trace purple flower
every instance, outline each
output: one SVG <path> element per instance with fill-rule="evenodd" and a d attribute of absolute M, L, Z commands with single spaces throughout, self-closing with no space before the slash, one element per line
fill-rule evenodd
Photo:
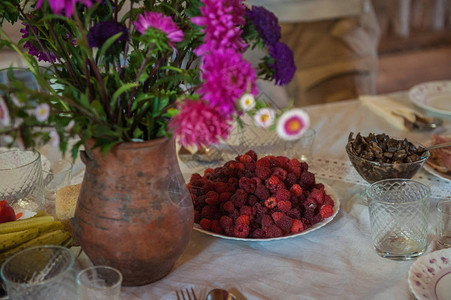
<path fill-rule="evenodd" d="M 92 0 L 48 0 L 48 1 L 53 12 L 58 15 L 61 15 L 64 9 L 66 17 L 70 17 L 72 14 L 76 3 L 82 3 L 88 7 L 88 8 L 92 6 Z M 45 0 L 38 0 L 36 5 L 36 9 L 39 9 L 42 5 L 44 1 Z M 101 0 L 97 0 L 95 1 L 99 1 Z"/>
<path fill-rule="evenodd" d="M 196 145 L 197 147 L 206 146 L 219 142 L 219 138 L 226 139 L 231 129 L 230 120 L 223 115 L 220 111 L 202 101 L 185 100 L 179 108 L 180 112 L 170 121 L 169 128 L 174 131 L 175 136 L 178 137 L 181 145 L 188 146 Z"/>
<path fill-rule="evenodd" d="M 174 43 L 182 41 L 184 37 L 183 31 L 181 31 L 171 17 L 155 12 L 144 12 L 143 14 L 139 15 L 138 20 L 133 23 L 138 31 L 143 35 L 147 29 L 150 28 L 158 29 L 166 34 L 172 47 Z"/>
<path fill-rule="evenodd" d="M 29 40 L 25 42 L 24 47 L 28 49 L 28 53 L 38 58 L 39 61 L 43 61 L 48 62 L 57 60 L 56 59 L 56 58 L 52 52 L 48 51 L 50 58 L 49 58 L 45 52 L 46 51 L 42 51 L 37 47 Z M 22 39 L 27 38 L 30 36 L 30 28 L 26 23 L 22 23 L 25 27 L 20 30 L 20 31 L 23 35 L 22 34 Z M 36 27 L 32 27 L 36 35 L 37 35 L 38 31 Z M 44 41 L 41 40 L 41 44 L 44 44 Z M 34 40 L 34 36 L 32 33 L 32 37 Z"/>
<path fill-rule="evenodd" d="M 126 27 L 120 23 L 112 20 L 96 23 L 89 31 L 87 36 L 90 48 L 96 47 L 100 47 L 111 37 L 119 33 L 122 33 L 116 41 L 117 42 L 124 42 L 128 40 L 128 31 Z"/>
<path fill-rule="evenodd" d="M 254 26 L 259 35 L 263 40 L 264 44 L 268 46 L 272 45 L 276 43 L 280 40 L 281 36 L 281 29 L 278 23 L 277 17 L 271 12 L 260 6 L 253 6 L 251 10 L 246 10 L 246 17 L 248 17 Z"/>
<path fill-rule="evenodd" d="M 231 48 L 240 51 L 246 47 L 246 44 L 241 37 L 242 31 L 239 26 L 243 26 L 245 22 L 244 16 L 245 12 L 245 7 L 241 2 L 241 0 L 201 0 L 204 6 L 200 8 L 202 16 L 191 18 L 192 22 L 197 25 L 203 27 L 202 31 L 205 35 L 204 40 L 204 44 L 197 48 L 195 52 L 198 56 L 205 54 L 206 52 L 221 48 Z"/>
<path fill-rule="evenodd" d="M 293 53 L 289 47 L 285 43 L 279 42 L 270 47 L 270 56 L 274 59 L 273 63 L 268 64 L 270 68 L 274 69 L 274 78 L 277 85 L 284 85 L 289 83 L 292 79 L 296 70 L 296 67 L 294 61 Z"/>
<path fill-rule="evenodd" d="M 210 52 L 203 57 L 201 70 L 203 82 L 198 93 L 202 94 L 204 99 L 208 101 L 212 105 L 216 107 L 224 114 L 228 116 L 235 112 L 235 103 L 245 93 L 257 94 L 256 81 L 256 73 L 249 62 L 243 59 L 242 54 L 232 49 L 220 49 Z"/>

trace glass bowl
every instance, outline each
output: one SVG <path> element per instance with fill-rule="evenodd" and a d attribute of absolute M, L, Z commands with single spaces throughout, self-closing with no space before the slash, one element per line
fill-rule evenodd
<path fill-rule="evenodd" d="M 346 152 L 353 166 L 363 179 L 365 179 L 368 183 L 372 183 L 381 180 L 393 178 L 397 178 L 410 179 L 419 171 L 430 156 L 429 150 L 423 154 L 421 159 L 407 163 L 385 163 L 376 161 L 372 161 L 361 157 L 351 152 L 350 147 L 350 142 L 348 142 L 346 146 Z M 411 142 L 413 145 L 425 147 L 419 144 Z"/>

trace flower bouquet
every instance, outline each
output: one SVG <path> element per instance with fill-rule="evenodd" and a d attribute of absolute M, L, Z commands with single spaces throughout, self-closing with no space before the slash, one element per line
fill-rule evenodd
<path fill-rule="evenodd" d="M 79 136 L 81 140 L 73 146 L 72 153 L 75 157 L 80 146 L 90 139 L 105 153 L 113 146 L 122 142 L 150 140 L 175 134 L 182 145 L 208 146 L 228 137 L 233 120 L 247 114 L 253 117 L 257 126 L 275 128 L 274 122 L 282 113 L 255 99 L 258 94 L 256 79 L 273 80 L 279 85 L 287 84 L 294 75 L 295 69 L 292 52 L 280 39 L 280 28 L 275 15 L 261 7 L 249 7 L 239 0 L 147 0 L 143 1 L 131 0 L 14 0 L 0 2 L 0 15 L 3 22 L 20 22 L 22 38 L 16 45 L 0 28 L 0 48 L 10 48 L 18 52 L 39 85 L 39 89 L 32 89 L 14 75 L 17 68 L 12 67 L 7 70 L 8 83 L 0 85 L 0 134 L 10 146 L 15 142 L 27 147 L 50 141 L 65 153 L 70 138 Z M 288 139 L 298 138 L 308 126 L 308 118 L 302 111 L 294 110 L 280 120 L 278 132 Z M 267 50 L 267 54 L 255 69 L 243 56 L 244 51 L 256 47 Z"/>

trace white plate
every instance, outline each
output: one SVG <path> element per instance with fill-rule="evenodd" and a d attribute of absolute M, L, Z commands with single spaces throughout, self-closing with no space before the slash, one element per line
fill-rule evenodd
<path fill-rule="evenodd" d="M 423 167 L 425 170 L 431 174 L 436 176 L 446 181 L 451 182 L 451 175 L 446 174 L 438 171 L 428 164 L 427 161 L 426 162 Z M 431 145 L 432 145 L 432 140 L 430 140 L 426 142 L 423 144 L 427 147 Z"/>
<path fill-rule="evenodd" d="M 202 229 L 199 224 L 194 224 L 194 229 L 205 234 L 225 239 L 236 240 L 250 242 L 262 242 L 279 240 L 288 239 L 300 236 L 309 233 L 318 229 L 322 227 L 331 221 L 337 215 L 340 206 L 340 202 L 337 194 L 332 188 L 327 185 L 323 183 L 324 184 L 326 193 L 334 200 L 334 211 L 332 216 L 321 221 L 315 224 L 309 228 L 299 233 L 280 237 L 274 238 L 241 238 L 224 235 L 215 233 Z"/>
<path fill-rule="evenodd" d="M 408 282 L 411 290 L 417 299 L 422 300 L 440 300 L 451 299 L 451 248 L 449 249 L 445 249 L 433 252 L 418 258 L 411 266 L 408 275 Z"/>
<path fill-rule="evenodd" d="M 409 96 L 412 102 L 427 111 L 440 116 L 445 117 L 451 117 L 451 81 L 435 81 L 433 82 L 429 82 L 417 85 L 413 87 L 409 90 Z"/>

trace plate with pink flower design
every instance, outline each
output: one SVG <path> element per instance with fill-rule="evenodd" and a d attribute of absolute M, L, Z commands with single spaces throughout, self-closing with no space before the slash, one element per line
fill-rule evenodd
<path fill-rule="evenodd" d="M 338 212 L 340 207 L 340 203 L 338 195 L 331 187 L 323 183 L 325 187 L 326 194 L 330 196 L 334 202 L 333 213 L 330 217 L 323 219 L 319 222 L 308 228 L 300 232 L 295 234 L 291 234 L 278 237 L 270 238 L 243 238 L 216 233 L 211 231 L 202 229 L 199 224 L 194 224 L 194 230 L 201 232 L 208 235 L 225 239 L 236 240 L 248 242 L 266 242 L 293 238 L 310 233 L 324 226 L 330 222 L 334 219 Z"/>
<path fill-rule="evenodd" d="M 451 299 L 451 248 L 449 249 L 444 249 L 430 253 L 421 257 L 419 257 L 411 267 L 409 271 L 408 278 L 409 287 L 417 299 L 422 300 L 428 299 L 429 300 L 440 300 Z"/>

